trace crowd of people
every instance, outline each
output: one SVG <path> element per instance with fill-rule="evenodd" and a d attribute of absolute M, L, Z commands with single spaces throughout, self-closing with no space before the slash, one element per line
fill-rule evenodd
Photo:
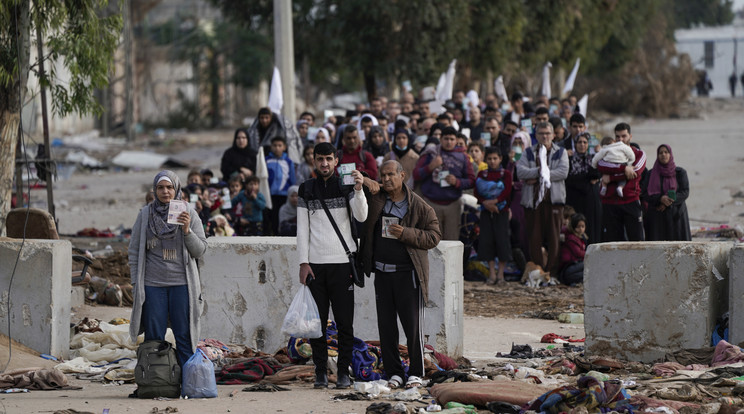
<path fill-rule="evenodd" d="M 587 244 L 611 241 L 690 240 L 690 233 L 685 204 L 689 189 L 685 170 L 675 166 L 670 146 L 659 146 L 655 167 L 646 169 L 646 153 L 632 142 L 631 125 L 622 122 L 615 127 L 614 136 L 600 139 L 588 131 L 586 119 L 579 113 L 575 95 L 564 99 L 541 97 L 530 98 L 515 92 L 507 103 L 490 94 L 483 100 L 457 90 L 446 104 L 436 111 L 430 111 L 430 103 L 405 92 L 399 101 L 379 96 L 341 116 L 330 116 L 320 122 L 312 112 L 303 112 L 295 124 L 262 107 L 250 128 L 236 130 L 232 146 L 222 155 L 221 178 L 213 178 L 211 171 L 191 172 L 185 191 L 192 197 L 209 236 L 296 235 L 298 188 L 303 182 L 318 175 L 314 163 L 314 146 L 320 143 L 330 143 L 337 151 L 339 173 L 350 164 L 365 177 L 364 186 L 379 185 L 381 164 L 390 160 L 399 161 L 406 175 L 406 184 L 435 210 L 443 240 L 461 240 L 466 245 L 465 260 L 477 260 L 488 263 L 487 283 L 503 284 L 506 263 L 513 263 L 512 270 L 521 271 L 530 260 L 564 283 L 579 283 L 580 264 Z M 259 150 L 263 152 L 270 193 L 259 192 Z M 272 208 L 266 208 L 269 197 Z"/>
<path fill-rule="evenodd" d="M 530 261 L 564 284 L 582 284 L 584 256 L 587 244 L 612 241 L 691 240 L 685 201 L 690 192 L 686 172 L 675 164 L 671 146 L 659 145 L 653 169 L 646 169 L 646 153 L 632 141 L 631 125 L 619 122 L 612 137 L 597 138 L 587 130 L 587 120 L 578 112 L 575 96 L 562 100 L 540 96 L 532 100 L 516 92 L 507 103 L 490 94 L 483 102 L 458 90 L 441 110 L 430 112 L 430 102 L 416 99 L 408 92 L 398 101 L 377 97 L 340 117 L 331 116 L 316 124 L 316 115 L 306 111 L 294 125 L 264 107 L 249 129 L 236 129 L 232 146 L 223 153 L 219 178 L 209 170 L 191 171 L 183 188 L 176 173 L 164 170 L 155 177 L 152 191 L 133 228 L 129 252 L 135 296 L 131 337 L 145 331 L 145 339 L 163 339 L 169 314 L 178 345 L 180 363 L 189 358 L 198 326 L 198 274 L 194 261 L 205 253 L 208 236 L 297 236 L 300 283 L 309 287 L 324 321 L 332 308 L 338 329 L 338 388 L 348 388 L 353 336 L 354 285 L 363 286 L 365 277 L 374 274 L 379 330 L 385 373 L 391 387 L 420 387 L 423 374 L 422 315 L 428 292 L 428 251 L 442 240 L 461 240 L 465 245 L 465 259 L 488 263 L 487 284 L 503 285 L 508 262 L 523 270 Z M 325 326 L 321 337 L 310 339 L 316 371 L 315 388 L 328 387 Z M 399 358 L 397 318 L 406 334 L 410 363 L 404 369 Z M 170 201 L 179 199 L 187 201 L 190 207 L 175 218 L 168 217 Z"/>

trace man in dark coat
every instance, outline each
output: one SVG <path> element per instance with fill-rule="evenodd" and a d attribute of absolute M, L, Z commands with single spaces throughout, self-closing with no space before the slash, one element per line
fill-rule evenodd
<path fill-rule="evenodd" d="M 441 236 L 438 220 L 433 208 L 403 183 L 407 177 L 400 163 L 394 160 L 388 160 L 381 167 L 382 190 L 368 198 L 369 209 L 367 219 L 364 223 L 364 236 L 360 246 L 364 273 L 369 275 L 374 271 L 378 326 L 384 367 L 392 387 L 402 386 L 405 375 L 398 350 L 399 333 L 397 323 L 399 317 L 406 336 L 410 362 L 406 387 L 421 386 L 424 373 L 423 357 L 422 322 L 421 317 L 428 295 L 428 251 L 439 243 Z"/>

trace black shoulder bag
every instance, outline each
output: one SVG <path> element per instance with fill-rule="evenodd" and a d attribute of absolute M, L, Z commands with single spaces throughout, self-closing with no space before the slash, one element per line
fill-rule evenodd
<path fill-rule="evenodd" d="M 356 258 L 359 252 L 351 252 L 333 217 L 328 208 L 323 197 L 321 196 L 319 192 L 316 192 L 316 196 L 324 210 L 342 245 L 349 260 L 353 282 L 353 283 L 359 287 L 364 287 L 365 283 L 363 276 L 363 272 L 359 265 L 360 261 Z M 358 244 L 353 230 L 355 225 L 350 211 L 349 200 L 346 198 L 347 211 L 352 229 L 352 235 L 358 251 Z"/>

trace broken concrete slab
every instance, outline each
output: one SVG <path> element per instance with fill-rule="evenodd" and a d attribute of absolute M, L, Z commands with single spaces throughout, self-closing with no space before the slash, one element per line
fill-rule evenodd
<path fill-rule="evenodd" d="M 23 241 L 15 239 L 1 239 L 0 247 L 0 286 L 0 332 L 38 352 L 52 355 L 58 358 L 67 358 L 69 352 L 70 330 L 71 273 L 72 264 L 71 251 L 72 247 L 70 242 L 65 240 L 25 240 L 19 257 L 18 253 Z M 17 256 L 18 264 L 10 285 L 11 278 Z M 8 333 L 8 320 L 10 320 L 10 333 Z"/>
<path fill-rule="evenodd" d="M 728 258 L 733 243 L 675 242 L 622 243 L 592 244 L 587 250 L 585 261 L 584 285 L 586 347 L 588 354 L 612 356 L 633 361 L 650 362 L 662 357 L 665 353 L 682 349 L 709 346 L 716 319 L 728 310 Z"/>
<path fill-rule="evenodd" d="M 744 339 L 744 244 L 737 244 L 731 250 L 729 260 L 729 308 L 730 312 L 729 323 L 729 338 L 728 342 L 734 344 L 740 344 Z"/>
<path fill-rule="evenodd" d="M 289 306 L 300 286 L 295 237 L 216 237 L 208 239 L 209 248 L 203 258 L 201 273 L 203 308 L 201 323 L 201 337 L 215 338 L 224 342 L 244 344 L 266 352 L 274 352 L 287 344 L 288 337 L 279 331 Z M 437 248 L 430 250 L 429 302 L 426 307 L 423 328 L 424 342 L 453 357 L 460 357 L 463 352 L 463 313 L 462 242 L 442 241 Z M 378 339 L 373 279 L 368 279 L 366 288 L 355 288 L 354 328 L 356 337 L 366 340 Z M 400 329 L 400 341 L 405 342 L 402 329 Z"/>

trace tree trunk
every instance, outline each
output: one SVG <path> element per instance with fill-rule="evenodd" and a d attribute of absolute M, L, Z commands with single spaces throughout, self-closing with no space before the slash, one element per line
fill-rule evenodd
<path fill-rule="evenodd" d="M 374 74 L 372 73 L 365 72 L 363 76 L 364 78 L 364 83 L 368 98 L 368 102 L 377 97 L 376 78 Z"/>
<path fill-rule="evenodd" d="M 16 145 L 18 137 L 22 104 L 25 95 L 27 78 L 29 70 L 30 48 L 30 1 L 24 1 L 11 5 L 9 13 L 18 17 L 11 20 L 10 28 L 2 28 L 7 33 L 17 33 L 18 37 L 10 36 L 10 50 L 20 50 L 20 55 L 16 56 L 17 61 L 11 63 L 11 67 L 9 71 L 15 74 L 9 83 L 5 85 L 0 85 L 0 237 L 6 236 L 6 227 L 5 220 L 10 209 L 13 179 L 15 167 Z M 18 199 L 22 201 L 22 194 Z M 17 65 L 17 69 L 13 66 Z"/>
<path fill-rule="evenodd" d="M 0 116 L 0 238 L 6 235 L 6 218 L 9 213 L 13 188 L 13 179 L 15 167 L 16 145 L 18 135 L 20 118 L 20 112 L 12 112 L 5 111 Z M 23 197 L 21 193 L 17 197 L 22 206 L 23 201 Z M 18 177 L 19 181 L 23 177 Z"/>

